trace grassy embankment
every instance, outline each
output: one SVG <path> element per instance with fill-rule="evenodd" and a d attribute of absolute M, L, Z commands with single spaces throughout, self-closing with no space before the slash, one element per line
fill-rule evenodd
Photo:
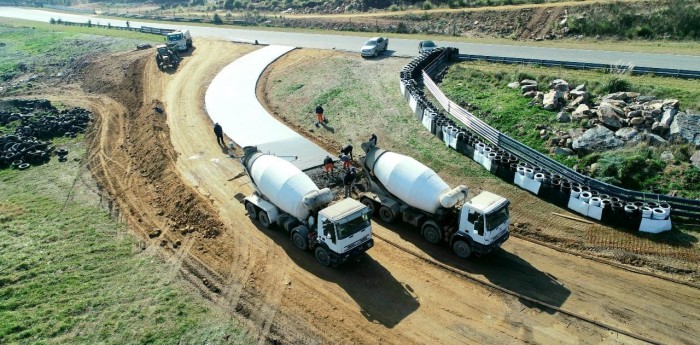
<path fill-rule="evenodd" d="M 162 42 L 162 37 L 156 35 L 102 28 L 53 25 L 46 23 L 4 18 L 0 18 L 0 33 L 1 41 L 4 45 L 0 54 L 0 81 L 5 81 L 26 73 L 42 74 L 68 68 L 74 61 L 87 54 L 134 50 L 139 43 L 153 43 Z"/>
<path fill-rule="evenodd" d="M 594 71 L 576 71 L 572 70 L 482 63 L 465 63 L 451 68 L 442 84 L 443 90 L 453 101 L 469 103 L 477 107 L 473 113 L 504 133 L 544 153 L 548 152 L 545 140 L 540 139 L 539 131 L 534 128 L 539 124 L 545 124 L 557 129 L 566 130 L 583 126 L 587 121 L 564 123 L 556 122 L 556 113 L 531 104 L 531 99 L 522 97 L 520 91 L 507 88 L 506 83 L 529 78 L 538 80 L 542 91 L 546 91 L 547 84 L 554 79 L 563 78 L 573 85 L 585 84 L 593 95 L 602 95 L 616 91 L 621 85 L 629 90 L 662 98 L 679 98 L 682 112 L 688 108 L 697 111 L 700 107 L 700 89 L 696 88 L 697 81 L 647 76 L 612 75 Z M 700 198 L 700 172 L 688 163 L 690 156 L 696 151 L 689 144 L 658 149 L 642 145 L 634 147 L 605 153 L 595 153 L 581 158 L 557 156 L 552 157 L 569 166 L 577 164 L 582 167 L 598 162 L 600 166 L 593 176 L 599 179 L 634 190 L 644 190 L 649 186 L 659 187 L 665 193 L 675 189 L 680 196 Z M 676 156 L 672 164 L 667 164 L 660 159 L 660 154 L 667 149 Z"/>
<path fill-rule="evenodd" d="M 144 250 L 123 224 L 111 218 L 84 164 L 74 159 L 86 157 L 83 136 L 76 139 L 57 138 L 53 144 L 70 149 L 69 162 L 60 163 L 54 158 L 46 165 L 32 167 L 26 171 L 0 170 L 0 343 L 96 343 L 119 344 L 147 343 L 160 344 L 193 343 L 250 343 L 229 314 L 188 289 L 179 277 L 178 269 L 165 262 L 153 246 Z M 5 46 L 0 52 L 0 61 L 12 64 L 23 63 L 29 72 L 41 71 L 45 63 L 63 63 L 66 58 L 77 57 L 75 41 L 93 47 L 103 47 L 106 38 L 71 28 L 68 32 L 58 32 L 58 28 L 20 27 L 12 29 L 3 24 L 0 28 Z M 114 38 L 107 40 L 111 49 L 130 47 L 133 41 Z M 14 132 L 15 122 L 5 127 L 0 126 L 0 133 Z M 136 37 L 140 41 L 148 37 Z"/>

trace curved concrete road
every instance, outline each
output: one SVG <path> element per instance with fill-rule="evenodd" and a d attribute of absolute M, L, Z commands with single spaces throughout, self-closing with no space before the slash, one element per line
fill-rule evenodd
<path fill-rule="evenodd" d="M 280 122 L 268 113 L 259 102 L 256 96 L 256 87 L 259 77 L 268 65 L 295 47 L 271 45 L 250 53 L 234 61 L 221 70 L 212 81 L 208 87 L 205 96 L 206 110 L 213 122 L 218 122 L 222 127 L 226 135 L 242 146 L 257 146 L 259 150 L 285 158 L 302 170 L 320 166 L 328 153 L 310 141 Z"/>
<path fill-rule="evenodd" d="M 577 62 L 609 64 L 632 64 L 636 66 L 700 71 L 700 57 L 695 56 L 635 53 L 606 51 L 517 46 L 438 41 L 438 45 L 458 47 L 461 53 L 468 54 L 555 60 Z M 207 37 L 244 42 L 252 42 L 256 39 L 262 44 L 286 45 L 305 48 L 334 49 L 358 53 L 367 36 L 346 36 L 270 31 L 247 30 L 198 26 L 176 25 L 164 23 L 149 23 L 129 20 L 132 27 L 149 26 L 174 29 L 181 28 L 189 28 L 195 37 Z M 13 7 L 0 7 L 0 17 L 9 17 L 48 22 L 51 18 L 77 22 L 86 22 L 90 20 L 95 23 L 125 26 L 125 20 L 109 19 L 94 15 L 69 14 Z M 418 40 L 391 38 L 389 49 L 393 56 L 411 57 L 416 55 Z"/>

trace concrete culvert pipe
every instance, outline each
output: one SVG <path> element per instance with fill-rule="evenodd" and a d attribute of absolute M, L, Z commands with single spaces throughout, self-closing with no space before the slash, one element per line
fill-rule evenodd
<path fill-rule="evenodd" d="M 589 201 L 589 204 L 593 206 L 600 206 L 601 204 L 601 200 L 600 198 L 596 196 L 592 196 Z"/>
<path fill-rule="evenodd" d="M 589 201 L 591 197 L 591 193 L 589 192 L 581 192 L 579 199 L 584 202 L 588 202 Z"/>
<path fill-rule="evenodd" d="M 534 176 L 535 181 L 537 181 L 541 183 L 544 181 L 544 174 L 542 173 L 536 173 Z"/>
<path fill-rule="evenodd" d="M 648 218 L 649 220 L 652 216 L 652 210 L 650 207 L 646 206 L 643 206 L 640 208 L 641 212 L 641 216 L 644 218 Z"/>
<path fill-rule="evenodd" d="M 579 187 L 572 187 L 571 190 L 571 194 L 570 194 L 572 197 L 577 198 L 580 196 L 581 192 L 581 188 Z"/>
<path fill-rule="evenodd" d="M 669 214 L 668 214 L 667 210 L 657 207 L 652 210 L 653 214 L 652 215 L 652 219 L 660 220 L 664 220 L 667 219 Z"/>
<path fill-rule="evenodd" d="M 631 214 L 637 212 L 638 208 L 636 205 L 632 204 L 628 204 L 624 206 L 624 212 L 628 214 Z"/>
<path fill-rule="evenodd" d="M 525 168 L 525 176 L 531 179 L 534 177 L 534 170 L 531 168 Z"/>

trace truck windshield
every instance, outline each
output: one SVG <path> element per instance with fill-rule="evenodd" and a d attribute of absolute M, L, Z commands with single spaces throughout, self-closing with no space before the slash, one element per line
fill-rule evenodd
<path fill-rule="evenodd" d="M 172 35 L 168 35 L 168 41 L 178 41 L 182 39 L 182 34 L 176 34 Z"/>
<path fill-rule="evenodd" d="M 486 225 L 488 232 L 493 230 L 507 220 L 509 217 L 508 205 L 504 205 L 503 207 L 497 210 L 486 215 Z"/>
<path fill-rule="evenodd" d="M 353 235 L 356 233 L 361 231 L 370 226 L 370 219 L 368 213 L 363 213 L 362 215 L 353 219 L 346 223 L 340 224 L 337 226 L 338 234 L 338 239 L 344 239 Z"/>

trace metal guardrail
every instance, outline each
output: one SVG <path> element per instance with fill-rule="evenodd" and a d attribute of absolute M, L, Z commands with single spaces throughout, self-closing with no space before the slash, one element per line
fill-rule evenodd
<path fill-rule="evenodd" d="M 452 101 L 444 94 L 433 80 L 449 63 L 453 58 L 464 62 L 463 55 L 448 55 L 449 50 L 445 50 L 424 67 L 420 74 L 422 83 L 444 109 L 463 124 L 470 130 L 483 138 L 488 142 L 512 153 L 529 163 L 541 167 L 549 172 L 558 174 L 569 180 L 585 185 L 602 193 L 630 201 L 651 201 L 666 202 L 672 206 L 673 214 L 700 220 L 700 200 L 682 198 L 652 193 L 647 193 L 620 188 L 586 176 L 571 169 L 542 153 L 533 149 L 498 131 Z"/>
<path fill-rule="evenodd" d="M 593 63 L 563 61 L 506 57 L 460 54 L 452 57 L 453 60 L 462 61 L 477 61 L 481 60 L 489 62 L 512 64 L 529 64 L 550 67 L 558 67 L 589 70 L 603 70 L 608 72 L 615 71 L 625 71 L 629 70 L 631 74 L 651 74 L 661 76 L 690 79 L 700 79 L 700 71 L 646 67 L 621 65 L 612 65 Z"/>
<path fill-rule="evenodd" d="M 105 28 L 109 29 L 122 30 L 153 34 L 162 35 L 172 32 L 177 30 L 169 29 L 165 29 L 153 27 L 145 27 L 147 26 L 136 27 L 118 26 L 107 24 L 109 25 L 105 25 L 96 23 L 80 22 L 72 22 L 60 20 L 56 20 L 53 24 L 58 24 L 70 26 L 75 26 Z"/>

